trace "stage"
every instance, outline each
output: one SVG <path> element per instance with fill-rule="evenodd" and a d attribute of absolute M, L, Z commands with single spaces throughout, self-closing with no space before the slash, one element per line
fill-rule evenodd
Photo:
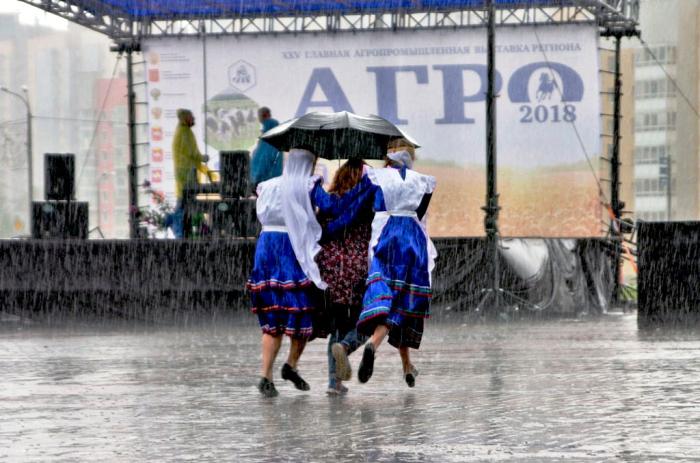
<path fill-rule="evenodd" d="M 112 316 L 121 318 L 157 321 L 170 321 L 224 311 L 248 309 L 248 298 L 245 292 L 245 282 L 252 268 L 255 245 L 254 239 L 222 239 L 210 241 L 193 240 L 0 240 L 0 309 L 8 313 L 57 318 L 73 316 Z M 604 240 L 591 239 L 571 240 L 545 240 L 524 239 L 502 241 L 503 286 L 540 307 L 537 313 L 573 316 L 583 313 L 603 313 L 609 308 L 611 289 L 610 261 Z M 485 238 L 440 238 L 435 240 L 439 255 L 433 278 L 435 311 L 475 309 L 483 295 L 482 290 L 488 287 L 490 262 L 485 253 Z M 514 266 L 512 252 L 522 248 L 535 247 L 546 254 L 546 258 L 526 276 Z M 528 311 L 527 307 L 511 307 L 504 310 Z M 526 264 L 532 257 L 515 256 Z"/>

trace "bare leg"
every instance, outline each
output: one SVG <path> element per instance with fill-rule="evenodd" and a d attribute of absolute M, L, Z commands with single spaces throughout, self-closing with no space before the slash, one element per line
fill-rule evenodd
<path fill-rule="evenodd" d="M 401 357 L 405 382 L 407 383 L 408 387 L 414 387 L 416 379 L 418 372 L 412 364 L 410 360 L 410 355 L 408 347 L 400 347 L 399 352 Z"/>
<path fill-rule="evenodd" d="M 292 368 L 296 369 L 298 360 L 303 352 L 307 342 L 307 338 L 291 338 L 291 346 L 288 357 L 287 362 Z"/>
<path fill-rule="evenodd" d="M 373 346 L 376 351 L 380 345 L 383 340 L 389 332 L 389 328 L 385 325 L 382 324 L 377 326 L 374 331 L 374 332 L 369 341 Z"/>
<path fill-rule="evenodd" d="M 410 359 L 410 355 L 409 348 L 407 347 L 403 347 L 399 348 L 399 353 L 401 358 L 404 375 L 410 372 L 411 370 L 412 365 Z"/>
<path fill-rule="evenodd" d="M 269 334 L 263 333 L 262 338 L 262 360 L 261 375 L 271 381 L 272 381 L 272 369 L 274 361 L 280 349 L 282 341 L 282 335 L 274 336 Z"/>

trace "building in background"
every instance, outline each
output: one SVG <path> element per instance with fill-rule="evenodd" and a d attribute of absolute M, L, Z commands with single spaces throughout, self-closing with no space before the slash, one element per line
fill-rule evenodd
<path fill-rule="evenodd" d="M 98 123 L 96 138 L 94 143 L 97 168 L 95 181 L 98 192 L 95 207 L 97 213 L 96 221 L 93 226 L 99 227 L 101 233 L 107 237 L 129 237 L 128 210 L 128 172 L 125 167 L 128 163 L 128 147 L 125 142 L 128 138 L 127 124 L 116 124 L 110 121 L 127 121 L 127 83 L 126 78 L 100 79 L 96 81 L 95 96 L 95 103 L 102 106 L 93 108 L 98 112 L 102 111 L 104 122 Z"/>
<path fill-rule="evenodd" d="M 126 88 L 123 62 L 115 66 L 117 56 L 109 51 L 111 41 L 102 35 L 71 23 L 58 28 L 22 22 L 19 14 L 2 14 L 0 18 L 0 84 L 18 92 L 26 84 L 33 113 L 33 194 L 36 201 L 44 198 L 43 153 L 73 153 L 76 157 L 76 199 L 89 202 L 90 212 L 89 229 L 99 226 L 106 237 L 128 237 L 128 226 L 125 152 L 127 148 Z M 0 173 L 0 238 L 29 233 L 28 223 L 25 110 L 19 99 L 0 94 L 0 158 L 10 168 Z M 118 78 L 109 86 L 113 76 Z"/>
<path fill-rule="evenodd" d="M 698 118 L 696 112 L 700 102 L 698 98 L 698 19 L 700 15 L 700 0 L 642 0 L 640 12 L 640 27 L 643 39 L 648 43 L 649 49 L 638 44 L 634 50 L 635 98 L 635 210 L 637 219 L 650 221 L 667 220 L 696 220 L 700 218 L 699 183 Z M 668 77 L 667 72 L 677 82 L 680 92 Z M 667 170 L 670 163 L 670 179 Z"/>
<path fill-rule="evenodd" d="M 7 237 L 28 232 L 27 169 L 27 130 L 26 111 L 22 103 L 14 97 L 0 92 L 0 162 L 3 167 L 0 174 L 0 237 Z M 0 85 L 19 92 L 26 82 L 27 74 L 26 66 L 16 66 L 20 62 L 26 62 L 26 46 L 33 33 L 46 33 L 50 30 L 41 27 L 27 28 L 20 25 L 17 15 L 0 15 Z"/>

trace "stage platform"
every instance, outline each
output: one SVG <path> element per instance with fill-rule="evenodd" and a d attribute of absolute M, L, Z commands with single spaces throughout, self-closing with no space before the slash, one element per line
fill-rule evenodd
<path fill-rule="evenodd" d="M 0 240 L 0 310 L 13 314 L 40 313 L 51 316 L 63 316 L 87 314 L 140 319 L 169 319 L 217 311 L 248 309 L 248 299 L 245 293 L 245 282 L 252 268 L 255 245 L 254 239 L 206 240 Z M 534 241 L 549 254 L 537 275 L 524 281 L 504 262 L 503 286 L 517 291 L 520 296 L 540 304 L 546 313 L 573 315 L 583 312 L 604 312 L 609 304 L 610 271 L 603 240 L 522 240 L 526 244 Z M 485 242 L 483 238 L 435 238 L 439 256 L 433 280 L 435 289 L 434 306 L 437 310 L 467 310 L 475 307 L 482 296 L 482 289 L 488 287 L 490 263 L 484 256 Z"/>

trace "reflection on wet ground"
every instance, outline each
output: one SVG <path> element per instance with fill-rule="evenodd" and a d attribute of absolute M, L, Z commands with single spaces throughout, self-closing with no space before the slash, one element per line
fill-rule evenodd
<path fill-rule="evenodd" d="M 280 361 L 276 369 L 279 397 L 270 401 L 260 397 L 255 387 L 259 358 L 259 335 L 253 317 L 246 314 L 226 324 L 181 328 L 71 326 L 51 329 L 13 325 L 0 331 L 0 461 L 177 461 L 324 462 L 335 461 L 402 462 L 522 461 L 683 461 L 700 457 L 700 333 L 639 333 L 634 315 L 609 316 L 599 320 L 473 325 L 444 321 L 429 323 L 422 349 L 415 357 L 420 373 L 415 389 L 407 388 L 401 377 L 399 355 L 389 346 L 381 347 L 373 379 L 365 386 L 353 379 L 347 397 L 330 398 L 325 395 L 325 340 L 311 342 L 299 368 L 313 390 L 301 393 L 279 379 Z"/>

